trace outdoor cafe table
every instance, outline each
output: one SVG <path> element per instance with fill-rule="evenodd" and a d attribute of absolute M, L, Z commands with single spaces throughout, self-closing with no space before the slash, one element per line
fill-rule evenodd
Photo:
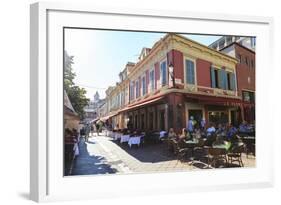
<path fill-rule="evenodd" d="M 241 137 L 242 139 L 243 140 L 253 140 L 254 141 L 255 140 L 255 136 L 245 136 Z"/>
<path fill-rule="evenodd" d="M 130 135 L 121 135 L 120 139 L 120 143 L 127 142 L 129 141 L 130 137 Z"/>
<path fill-rule="evenodd" d="M 109 130 L 106 131 L 106 136 L 108 137 L 112 137 L 113 136 L 113 132 Z"/>
<path fill-rule="evenodd" d="M 191 140 L 185 141 L 186 147 L 191 149 L 191 157 L 189 158 L 193 161 L 190 163 L 193 163 L 194 157 L 194 148 L 198 145 L 199 141 L 196 139 Z"/>
<path fill-rule="evenodd" d="M 255 156 L 255 143 L 256 139 L 255 141 L 255 136 L 244 136 L 242 137 L 241 137 L 243 142 L 244 142 L 246 146 L 246 149 L 247 157 L 249 153 L 253 153 Z"/>
<path fill-rule="evenodd" d="M 132 145 L 137 144 L 139 147 L 140 145 L 142 136 L 143 137 L 145 136 L 141 135 L 139 136 L 134 136 L 129 138 L 128 144 L 130 147 L 130 149 Z"/>
<path fill-rule="evenodd" d="M 228 152 L 229 151 L 231 146 L 231 142 L 225 142 L 227 143 L 218 144 L 211 146 L 214 148 L 224 149 Z"/>
<path fill-rule="evenodd" d="M 121 138 L 122 137 L 122 133 L 115 132 L 115 134 L 113 136 L 114 140 L 117 140 Z"/>

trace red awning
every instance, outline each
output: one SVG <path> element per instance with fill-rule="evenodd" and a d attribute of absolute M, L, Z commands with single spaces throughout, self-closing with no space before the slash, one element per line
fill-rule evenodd
<path fill-rule="evenodd" d="M 120 112 L 122 112 L 130 110 L 135 108 L 139 108 L 143 106 L 157 102 L 164 98 L 162 95 L 161 97 L 153 98 L 155 99 L 148 100 L 144 102 L 134 103 L 136 104 L 129 105 L 125 108 L 119 111 Z"/>
<path fill-rule="evenodd" d="M 116 113 L 112 113 L 106 116 L 100 118 L 100 120 L 104 121 L 107 120 L 112 117 L 118 114 L 118 112 L 114 112 Z"/>
<path fill-rule="evenodd" d="M 185 96 L 189 99 L 193 99 L 197 100 L 201 103 L 206 104 L 216 105 L 231 106 L 241 106 L 242 104 L 242 102 L 240 98 L 221 97 L 219 96 L 210 96 L 194 94 L 185 94 Z"/>
<path fill-rule="evenodd" d="M 244 101 L 243 103 L 243 107 L 246 108 L 251 108 L 255 107 L 255 103 L 246 102 Z"/>

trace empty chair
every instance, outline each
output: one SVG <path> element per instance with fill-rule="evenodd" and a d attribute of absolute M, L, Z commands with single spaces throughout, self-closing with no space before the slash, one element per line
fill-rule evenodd
<path fill-rule="evenodd" d="M 185 155 L 186 157 L 186 153 L 188 149 L 189 148 L 184 148 L 180 146 L 180 145 L 175 139 L 171 139 L 172 147 L 173 147 L 173 151 L 176 156 L 178 160 L 180 160 L 184 159 Z"/>
<path fill-rule="evenodd" d="M 232 164 L 234 162 L 238 162 L 239 166 L 244 166 L 242 159 L 242 152 L 246 151 L 245 150 L 245 144 L 240 142 L 241 143 L 238 143 L 234 145 L 233 146 L 230 152 L 227 154 L 229 162 Z"/>

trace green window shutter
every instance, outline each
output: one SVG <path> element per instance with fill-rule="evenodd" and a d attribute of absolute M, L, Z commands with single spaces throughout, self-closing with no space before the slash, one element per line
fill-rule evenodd
<path fill-rule="evenodd" d="M 230 89 L 235 91 L 236 89 L 236 77 L 234 73 L 231 73 L 230 77 L 231 83 L 230 81 L 231 88 Z"/>
<path fill-rule="evenodd" d="M 222 83 L 222 88 L 225 90 L 229 89 L 228 88 L 227 75 L 227 71 L 226 73 L 225 69 L 221 69 Z"/>
<path fill-rule="evenodd" d="M 215 69 L 212 67 L 210 67 L 210 71 L 211 75 L 210 73 L 211 77 L 211 87 L 214 88 L 216 87 L 215 74 Z"/>
<path fill-rule="evenodd" d="M 187 60 L 185 61 L 186 65 L 186 82 L 189 84 L 195 84 L 195 75 L 194 66 L 194 62 L 189 60 Z"/>
<path fill-rule="evenodd" d="M 190 67 L 191 71 L 190 69 L 191 82 L 190 80 L 191 84 L 195 84 L 195 75 L 194 66 L 194 62 L 190 61 Z"/>

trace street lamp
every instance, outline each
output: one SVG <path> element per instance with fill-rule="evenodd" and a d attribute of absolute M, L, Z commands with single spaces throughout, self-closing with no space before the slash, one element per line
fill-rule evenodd
<path fill-rule="evenodd" d="M 176 87 L 175 86 L 175 82 L 174 71 L 174 67 L 172 63 L 170 63 L 169 66 L 168 71 L 169 69 L 169 73 L 172 81 L 172 88 Z"/>

